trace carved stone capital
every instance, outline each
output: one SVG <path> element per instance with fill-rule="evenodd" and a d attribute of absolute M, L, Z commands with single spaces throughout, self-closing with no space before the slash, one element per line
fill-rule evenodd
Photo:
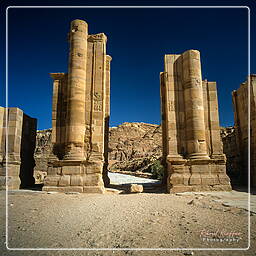
<path fill-rule="evenodd" d="M 51 78 L 55 80 L 60 80 L 64 78 L 65 77 L 65 73 L 50 73 Z"/>
<path fill-rule="evenodd" d="M 101 41 L 106 43 L 107 41 L 107 36 L 103 33 L 100 33 L 96 34 L 88 35 L 87 41 L 88 40 L 90 42 L 94 42 Z"/>

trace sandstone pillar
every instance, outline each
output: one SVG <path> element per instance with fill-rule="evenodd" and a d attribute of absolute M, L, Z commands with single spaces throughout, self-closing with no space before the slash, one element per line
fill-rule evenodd
<path fill-rule="evenodd" d="M 53 80 L 53 85 L 52 108 L 52 130 L 51 141 L 54 146 L 52 154 L 51 153 L 50 158 L 52 161 L 58 159 L 56 155 L 61 159 L 62 159 L 65 153 L 64 151 L 64 147 L 66 140 L 66 127 L 65 118 L 67 114 L 67 97 L 66 93 L 67 81 L 67 74 L 63 73 L 50 73 L 51 77 Z"/>
<path fill-rule="evenodd" d="M 207 81 L 205 85 L 207 89 L 208 103 L 209 112 L 208 110 L 209 122 L 210 138 L 211 148 L 211 152 L 209 152 L 211 158 L 220 159 L 222 159 L 226 157 L 223 153 L 223 147 L 222 143 L 220 143 L 221 138 L 220 135 L 219 114 L 218 113 L 218 100 L 217 93 L 216 82 L 209 82 Z"/>
<path fill-rule="evenodd" d="M 202 85 L 200 55 L 198 51 L 194 50 L 190 50 L 180 55 L 175 54 L 165 55 L 165 71 L 160 74 L 161 84 L 162 119 L 163 139 L 163 158 L 165 162 L 167 187 L 168 192 L 202 191 L 213 190 L 231 190 L 230 181 L 226 174 L 225 163 L 225 156 L 223 153 L 220 137 L 218 134 L 219 128 L 216 83 L 209 82 Z"/>
<path fill-rule="evenodd" d="M 85 95 L 86 73 L 87 47 L 87 40 L 88 32 L 87 23 L 81 20 L 75 20 L 71 22 L 71 26 L 69 34 L 70 49 L 69 58 L 68 88 L 67 109 L 66 142 L 65 159 L 70 160 L 85 160 L 84 149 L 85 123 Z"/>
<path fill-rule="evenodd" d="M 202 80 L 201 70 L 200 55 L 199 51 L 193 50 L 189 50 L 182 54 L 183 66 L 183 74 L 184 96 L 186 116 L 186 129 L 187 151 L 188 154 L 191 159 L 196 159 L 209 158 L 207 154 L 205 130 L 204 113 L 203 95 Z"/>
<path fill-rule="evenodd" d="M 71 23 L 71 30 L 69 36 L 70 44 L 69 67 L 68 74 L 58 73 L 51 74 L 54 79 L 53 98 L 53 113 L 52 117 L 53 127 L 53 155 L 56 156 L 49 159 L 47 177 L 45 178 L 43 190 L 66 192 L 72 191 L 88 193 L 104 193 L 103 175 L 107 180 L 107 162 L 104 158 L 106 153 L 106 145 L 107 141 L 106 137 L 109 117 L 109 85 L 110 81 L 109 74 L 110 57 L 106 56 L 106 46 L 107 38 L 104 33 L 88 35 L 87 30 L 87 25 L 84 21 L 76 20 Z M 105 160 L 105 169 L 103 169 Z"/>
<path fill-rule="evenodd" d="M 177 75 L 174 71 L 174 63 L 180 55 L 165 55 L 165 72 L 163 75 L 163 79 L 165 80 L 164 85 L 166 85 L 162 87 L 162 95 L 164 102 L 163 106 L 165 115 L 165 134 L 167 141 L 168 153 L 167 157 L 173 159 L 181 157 L 178 151 L 178 145 L 177 122 L 178 118 L 176 109 L 179 107 L 175 100 L 175 93 L 178 89 L 176 83 L 175 85 L 175 80 Z"/>

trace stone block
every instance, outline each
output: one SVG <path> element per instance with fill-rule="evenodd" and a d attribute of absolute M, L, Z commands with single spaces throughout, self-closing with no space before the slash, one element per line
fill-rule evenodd
<path fill-rule="evenodd" d="M 188 192 L 192 191 L 192 186 L 178 185 L 173 185 L 175 186 L 171 186 L 167 191 L 169 193 L 177 193 Z"/>
<path fill-rule="evenodd" d="M 83 186 L 83 177 L 80 175 L 71 175 L 71 179 L 70 184 L 72 186 Z"/>
<path fill-rule="evenodd" d="M 8 166 L 3 168 L 7 168 L 7 172 L 6 172 L 8 176 L 19 176 L 20 174 L 20 164 L 8 164 Z"/>
<path fill-rule="evenodd" d="M 84 186 L 103 186 L 103 179 L 101 174 L 88 174 L 84 176 Z"/>
<path fill-rule="evenodd" d="M 219 180 L 217 175 L 205 174 L 201 174 L 201 184 L 204 185 L 215 185 L 219 184 Z"/>
<path fill-rule="evenodd" d="M 229 177 L 225 174 L 218 174 L 219 182 L 221 185 L 230 185 L 230 181 Z"/>
<path fill-rule="evenodd" d="M 180 184 L 184 184 L 184 179 L 183 174 L 177 173 L 172 173 L 169 178 L 169 180 L 170 184 L 175 185 Z"/>
<path fill-rule="evenodd" d="M 61 176 L 60 177 L 59 184 L 57 185 L 62 186 L 70 186 L 70 175 L 63 175 Z"/>
<path fill-rule="evenodd" d="M 189 185 L 201 185 L 201 175 L 198 173 L 192 173 L 192 174 L 189 180 Z"/>
<path fill-rule="evenodd" d="M 184 173 L 183 176 L 183 184 L 187 186 L 189 185 L 189 182 L 191 175 L 190 173 Z"/>
<path fill-rule="evenodd" d="M 83 188 L 83 192 L 86 193 L 96 193 L 103 194 L 105 191 L 104 186 L 84 186 Z"/>
<path fill-rule="evenodd" d="M 204 173 L 209 172 L 208 165 L 203 165 L 195 164 L 193 165 L 192 163 L 191 168 L 191 172 L 194 173 Z"/>
<path fill-rule="evenodd" d="M 103 165 L 103 163 L 101 162 L 89 162 L 87 166 L 86 167 L 86 173 L 89 174 L 98 173 L 98 174 L 102 173 Z"/>
<path fill-rule="evenodd" d="M 60 176 L 58 176 L 48 175 L 44 180 L 44 186 L 57 186 L 60 179 Z"/>
<path fill-rule="evenodd" d="M 57 187 L 59 186 L 44 186 L 42 190 L 44 191 L 51 192 L 59 192 L 63 193 L 70 192 L 77 192 L 82 193 L 83 191 L 83 187 L 75 186 Z"/>
<path fill-rule="evenodd" d="M 6 181 L 7 183 L 8 189 L 11 190 L 15 190 L 20 188 L 20 186 L 21 182 L 19 177 L 17 176 L 0 176 L 0 188 L 1 190 L 5 190 L 6 188 Z"/>
<path fill-rule="evenodd" d="M 49 176 L 54 175 L 61 174 L 61 167 L 49 166 L 48 165 L 47 172 L 47 173 Z"/>
<path fill-rule="evenodd" d="M 131 184 L 129 188 L 129 192 L 132 193 L 142 193 L 143 191 L 143 186 L 141 185 L 135 184 Z"/>
<path fill-rule="evenodd" d="M 231 185 L 214 185 L 212 188 L 213 191 L 232 191 Z"/>
<path fill-rule="evenodd" d="M 69 166 L 62 166 L 62 174 L 65 175 L 80 174 L 84 173 L 83 172 L 83 170 L 82 166 L 79 165 L 77 166 L 72 165 L 74 166 L 67 165 Z"/>

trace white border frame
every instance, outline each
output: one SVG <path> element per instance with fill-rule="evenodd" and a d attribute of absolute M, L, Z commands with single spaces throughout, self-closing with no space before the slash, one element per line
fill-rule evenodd
<path fill-rule="evenodd" d="M 248 247 L 244 248 L 10 248 L 8 245 L 8 187 L 6 181 L 6 240 L 5 244 L 7 249 L 13 251 L 59 251 L 57 250 L 66 251 L 74 250 L 81 251 L 174 251 L 178 250 L 191 251 L 221 251 L 231 251 L 229 250 L 238 251 L 247 251 L 250 247 L 250 233 L 251 229 L 250 220 L 250 191 L 251 193 L 250 184 L 250 79 L 248 79 L 248 141 Z M 190 8 L 192 9 L 197 8 L 201 9 L 206 8 L 213 8 L 220 9 L 233 8 L 248 9 L 248 78 L 250 78 L 250 8 L 247 6 L 8 6 L 6 9 L 6 75 L 6 109 L 8 106 L 8 10 L 18 8 L 16 9 L 23 8 L 101 8 L 116 9 L 120 8 L 139 9 L 151 9 L 155 8 L 159 9 L 166 8 L 186 9 Z M 8 177 L 8 154 L 6 154 L 6 177 Z M 6 152 L 8 152 L 8 130 L 7 128 L 6 137 Z M 6 125 L 8 120 L 8 116 L 6 114 Z"/>

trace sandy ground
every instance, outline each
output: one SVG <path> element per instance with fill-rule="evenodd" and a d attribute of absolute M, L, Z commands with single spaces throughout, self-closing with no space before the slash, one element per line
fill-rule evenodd
<path fill-rule="evenodd" d="M 81 251 L 72 250 L 58 251 L 27 251 L 7 250 L 5 246 L 6 233 L 3 225 L 1 225 L 1 255 L 255 255 L 256 249 L 256 234 L 255 230 L 256 218 L 254 213 L 250 213 L 252 229 L 251 236 L 251 249 L 243 251 L 214 251 L 214 248 L 246 248 L 248 244 L 248 212 L 244 209 L 226 205 L 223 194 L 205 193 L 192 194 L 192 193 L 173 195 L 160 193 L 124 194 L 107 193 L 103 195 L 83 194 L 68 194 L 56 193 L 48 194 L 46 192 L 21 190 L 8 193 L 8 248 L 115 248 L 119 250 Z M 5 192 L 1 191 L 1 223 L 5 223 Z M 169 251 L 165 248 L 213 248 L 209 251 L 181 250 Z M 143 251 L 124 249 L 126 248 L 162 248 L 162 251 L 156 250 Z M 239 192 L 235 192 L 236 198 L 239 198 Z"/>

